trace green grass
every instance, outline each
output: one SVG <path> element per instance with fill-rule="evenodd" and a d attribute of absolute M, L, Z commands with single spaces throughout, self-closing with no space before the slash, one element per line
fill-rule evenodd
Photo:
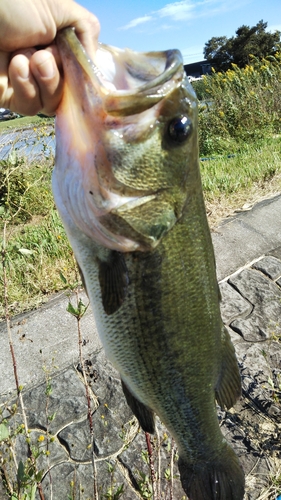
<path fill-rule="evenodd" d="M 254 184 L 258 183 L 261 185 L 271 180 L 277 174 L 281 172 L 281 136 L 261 141 L 256 144 L 246 145 L 231 158 L 224 156 L 208 161 L 200 162 L 201 169 L 203 188 L 207 200 L 213 200 L 217 198 L 222 194 L 230 196 L 234 193 L 252 188 Z"/>
<path fill-rule="evenodd" d="M 29 164 L 26 159 L 12 157 L 8 160 L 0 162 L 0 227 L 2 246 L 2 263 L 4 258 L 8 280 L 8 299 L 11 314 L 15 314 L 36 306 L 49 297 L 49 295 L 66 287 L 65 278 L 69 284 L 77 281 L 73 255 L 60 220 L 55 208 L 51 188 L 51 176 L 54 158 L 45 159 L 44 164 Z M 211 226 L 217 225 L 219 221 L 235 209 L 240 208 L 247 202 L 257 201 L 262 197 L 281 190 L 281 137 L 275 136 L 250 144 L 240 145 L 233 158 L 218 156 L 211 160 L 200 163 L 204 193 Z M 3 299 L 4 293 L 3 273 L 0 272 L 0 304 L 4 303 Z M 0 316 L 4 316 L 4 308 L 0 305 Z"/>
<path fill-rule="evenodd" d="M 35 115 L 36 116 L 28 117 L 30 116 L 25 116 L 11 120 L 4 121 L 0 121 L 0 132 L 10 131 L 19 128 L 24 129 L 22 128 L 30 127 L 35 126 L 33 127 L 43 126 L 47 124 L 53 124 L 54 120 L 54 118 L 42 117 Z"/>
<path fill-rule="evenodd" d="M 30 166 L 24 158 L 19 158 L 15 157 L 0 161 L 0 228 L 2 228 L 5 221 L 13 224 L 24 223 L 30 221 L 36 216 L 45 216 L 54 205 L 51 189 L 51 185 L 52 161 L 47 161 L 42 165 L 35 163 Z"/>
<path fill-rule="evenodd" d="M 20 158 L 13 154 L 9 160 L 0 161 L 0 243 L 2 250 L 2 258 L 0 276 L 0 316 L 4 316 L 4 282 L 2 269 L 4 260 L 8 281 L 8 301 L 10 305 L 10 312 L 14 314 L 36 306 L 52 293 L 62 289 L 67 285 L 61 278 L 62 274 L 67 281 L 75 282 L 75 269 L 72 252 L 59 217 L 55 207 L 51 189 L 51 177 L 54 161 L 52 157 L 45 160 L 43 164 L 34 163 L 30 164 L 26 158 Z"/>
<path fill-rule="evenodd" d="M 8 276 L 8 289 L 10 308 L 11 313 L 15 313 L 38 305 L 49 295 L 62 289 L 65 288 L 65 282 L 61 278 L 61 274 L 70 283 L 75 282 L 76 278 L 73 255 L 61 222 L 56 210 L 52 209 L 50 213 L 38 220 L 33 224 L 29 224 L 19 227 L 17 231 L 8 238 L 5 263 Z M 3 283 L 0 283 L 0 293 L 2 297 L 4 292 Z M 1 315 L 5 312 L 0 309 Z"/>

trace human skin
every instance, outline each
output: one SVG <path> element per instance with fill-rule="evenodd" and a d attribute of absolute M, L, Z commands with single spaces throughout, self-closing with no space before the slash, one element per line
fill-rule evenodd
<path fill-rule="evenodd" d="M 55 42 L 56 31 L 68 26 L 73 26 L 80 40 L 91 57 L 94 58 L 99 31 L 99 23 L 96 17 L 84 8 L 72 0 L 12 0 L 1 0 L 0 5 L 0 106 L 25 115 L 33 115 L 40 112 L 50 115 L 54 114 L 61 100 L 63 79 L 59 55 Z"/>

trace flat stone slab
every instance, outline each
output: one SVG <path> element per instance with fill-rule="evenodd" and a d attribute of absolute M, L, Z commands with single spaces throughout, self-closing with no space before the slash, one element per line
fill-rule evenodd
<path fill-rule="evenodd" d="M 81 495 L 76 498 L 94 499 L 94 474 L 92 462 L 94 456 L 97 477 L 96 486 L 100 498 L 106 498 L 110 491 L 115 492 L 122 488 L 122 499 L 131 500 L 142 498 L 141 491 L 145 494 L 150 491 L 150 472 L 147 454 L 145 435 L 126 403 L 118 375 L 105 357 L 103 350 L 99 350 L 85 361 L 85 380 L 81 375 L 81 365 L 77 364 L 57 373 L 45 382 L 23 391 L 23 403 L 26 411 L 29 431 L 29 444 L 22 432 L 15 439 L 15 448 L 17 460 L 26 463 L 32 446 L 36 453 L 41 450 L 36 461 L 38 469 L 43 471 L 42 486 L 45 500 L 65 500 L 70 495 Z M 172 439 L 158 419 L 158 436 L 150 438 L 155 456 L 155 467 L 158 468 L 158 463 L 161 459 L 161 474 L 162 488 L 169 491 L 170 485 L 169 473 L 172 459 L 174 480 L 173 490 L 179 499 L 183 497 L 177 466 L 176 452 L 173 460 Z M 1 407 L 13 432 L 20 427 L 24 419 L 19 405 L 15 414 L 11 416 L 10 411 L 15 401 L 6 401 Z M 8 472 L 10 484 L 16 484 L 16 469 L 13 463 L 9 462 Z M 90 428 L 86 389 L 85 382 L 89 390 L 90 412 L 93 425 L 93 434 Z M 0 456 L 8 460 L 10 453 L 8 448 L 0 445 Z M 38 492 L 36 498 L 39 500 L 40 496 Z"/>
<path fill-rule="evenodd" d="M 17 316 L 11 320 L 11 332 L 17 363 L 18 374 L 21 385 L 34 384 L 45 379 L 45 373 L 43 367 L 50 373 L 68 366 L 78 358 L 78 342 L 77 323 L 75 318 L 65 311 L 70 300 L 65 294 L 61 294 L 56 298 L 51 300 L 38 309 Z M 1 377 L 0 394 L 8 393 L 14 390 L 14 376 L 12 359 L 10 354 L 6 323 L 3 320 L 0 324 L 0 366 L 5 365 L 5 377 Z M 83 333 L 83 341 L 82 348 L 84 357 L 101 347 L 97 334 L 94 319 L 90 307 L 81 321 L 81 326 Z M 80 296 L 84 303 L 89 304 L 85 292 L 80 292 Z M 76 296 L 71 298 L 75 305 Z"/>
<path fill-rule="evenodd" d="M 251 262 L 259 256 L 269 253 L 271 250 L 280 246 L 280 225 L 281 203 L 281 195 L 278 195 L 258 203 L 249 211 L 240 212 L 236 215 L 225 220 L 212 234 L 212 238 L 215 251 L 218 280 L 220 281 L 244 266 Z"/>
<path fill-rule="evenodd" d="M 232 286 L 228 282 L 224 282 L 219 284 L 221 295 L 221 313 L 224 324 L 228 325 L 237 318 L 245 318 L 249 316 L 253 309 L 253 305 L 246 299 Z"/>
<path fill-rule="evenodd" d="M 257 271 L 253 269 L 245 269 L 240 273 L 227 281 L 236 290 L 254 306 L 252 312 L 247 318 L 239 318 L 233 321 L 230 326 L 233 330 L 238 332 L 246 341 L 254 341 L 259 342 L 267 339 L 271 339 L 273 335 L 277 336 L 281 336 L 281 289 L 274 282 Z"/>
<path fill-rule="evenodd" d="M 253 264 L 251 267 L 260 271 L 271 279 L 276 280 L 281 277 L 281 262 L 278 258 L 268 255 L 270 256 L 266 256 Z"/>

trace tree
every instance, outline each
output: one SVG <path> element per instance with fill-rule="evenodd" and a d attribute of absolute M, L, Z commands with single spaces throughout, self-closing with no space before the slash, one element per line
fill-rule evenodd
<path fill-rule="evenodd" d="M 227 70 L 230 65 L 232 61 L 231 46 L 231 40 L 224 36 L 222 37 L 213 37 L 205 44 L 204 53 L 205 58 L 213 64 L 211 65 L 216 67 L 216 69 L 223 70 Z"/>
<path fill-rule="evenodd" d="M 256 57 L 261 59 L 269 55 L 274 55 L 280 47 L 280 39 L 281 33 L 279 30 L 272 33 L 266 31 L 267 23 L 262 20 L 251 28 L 249 26 L 243 25 L 236 30 L 236 36 L 230 38 L 224 37 L 213 37 L 205 44 L 204 51 L 204 56 L 217 70 L 224 71 L 231 67 L 231 63 L 235 63 L 241 68 L 246 66 L 250 61 L 250 53 Z"/>

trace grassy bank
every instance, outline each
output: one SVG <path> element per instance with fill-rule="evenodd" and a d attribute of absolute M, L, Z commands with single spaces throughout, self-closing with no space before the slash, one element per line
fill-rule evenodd
<path fill-rule="evenodd" d="M 59 217 L 55 207 L 51 189 L 51 176 L 54 162 L 54 158 L 50 157 L 40 164 L 35 162 L 31 163 L 25 158 L 20 158 L 13 155 L 8 159 L 0 161 L 0 224 L 2 257 L 0 277 L 0 317 L 4 315 L 4 301 L 5 289 L 8 294 L 9 312 L 13 314 L 36 306 L 51 294 L 63 288 L 66 283 L 61 279 L 62 275 L 72 283 L 75 279 L 72 252 Z M 7 279 L 5 284 L 3 267 L 4 265 Z"/>
<path fill-rule="evenodd" d="M 43 126 L 47 124 L 52 124 L 54 120 L 54 118 L 41 117 L 37 115 L 31 117 L 25 116 L 5 121 L 0 121 L 0 133 L 4 133 L 5 131 L 9 131 L 17 129 L 21 129 L 29 127 L 38 127 Z"/>
<path fill-rule="evenodd" d="M 23 160 L 0 162 L 0 228 L 5 252 L 3 252 L 8 279 L 9 310 L 13 314 L 38 305 L 50 295 L 66 286 L 65 280 L 71 283 L 75 283 L 75 276 L 72 252 L 55 208 L 50 186 L 53 158 L 50 158 L 44 165 L 30 164 Z M 281 190 L 281 137 L 272 137 L 271 139 L 261 140 L 253 145 L 246 145 L 233 157 L 220 156 L 200 163 L 207 210 L 211 226 L 215 225 L 224 217 L 232 213 L 234 209 L 242 208 L 244 204 L 250 205 L 258 200 Z M 0 296 L 4 297 L 4 283 L 1 277 L 0 286 Z M 2 317 L 4 312 L 1 305 L 0 313 Z"/>
<path fill-rule="evenodd" d="M 222 219 L 232 214 L 236 210 L 247 209 L 255 203 L 266 197 L 272 196 L 281 191 L 281 136 L 276 136 L 259 141 L 253 144 L 245 144 L 233 157 L 219 156 L 212 160 L 200 162 L 202 181 L 207 210 L 210 226 L 213 227 L 219 224 Z"/>

